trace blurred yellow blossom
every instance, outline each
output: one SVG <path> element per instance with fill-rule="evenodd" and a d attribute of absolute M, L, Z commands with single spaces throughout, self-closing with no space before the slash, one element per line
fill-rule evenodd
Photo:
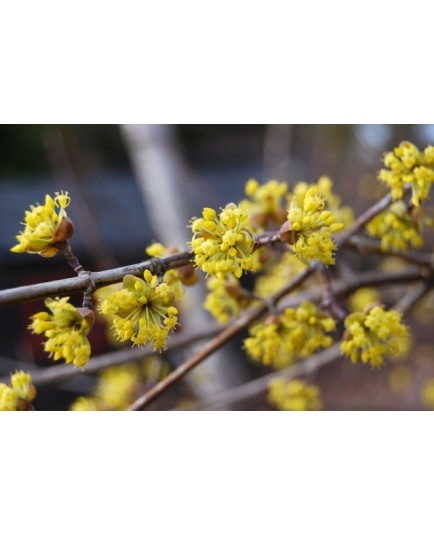
<path fill-rule="evenodd" d="M 395 393 L 402 393 L 408 390 L 411 386 L 413 382 L 413 374 L 411 370 L 408 366 L 398 365 L 394 366 L 388 376 L 388 385 L 390 390 Z"/>
<path fill-rule="evenodd" d="M 22 371 L 17 371 L 11 376 L 10 385 L 4 383 L 0 383 L 0 411 L 7 411 L 26 410 L 31 408 L 30 404 L 34 399 L 36 395 L 36 390 L 32 382 L 31 375 Z"/>
<path fill-rule="evenodd" d="M 260 185 L 256 179 L 249 179 L 245 188 L 245 192 L 249 199 L 241 201 L 240 206 L 243 210 L 248 211 L 250 224 L 255 231 L 261 231 L 271 226 L 280 227 L 286 219 L 286 206 L 288 202 L 288 184 L 276 180 L 272 180 Z"/>
<path fill-rule="evenodd" d="M 384 159 L 384 164 L 387 169 L 382 169 L 379 174 L 380 181 L 386 182 L 391 189 L 392 195 L 394 199 L 402 199 L 405 184 L 411 184 L 412 196 L 411 201 L 416 207 L 422 201 L 428 197 L 431 185 L 434 181 L 434 146 L 428 146 L 423 152 L 419 152 L 418 148 L 413 144 L 409 142 L 403 142 L 391 152 L 385 154 Z"/>
<path fill-rule="evenodd" d="M 145 384 L 148 382 L 156 383 L 167 375 L 170 370 L 168 363 L 155 356 L 146 357 L 141 363 L 126 363 L 122 365 L 110 367 L 100 372 L 97 379 L 97 384 L 90 396 L 82 396 L 76 399 L 70 407 L 71 411 L 121 411 L 127 408 L 144 388 Z"/>
<path fill-rule="evenodd" d="M 350 357 L 353 363 L 357 363 L 359 359 L 364 363 L 370 363 L 372 367 L 379 367 L 384 361 L 384 356 L 387 354 L 391 356 L 398 356 L 408 349 L 409 336 L 408 329 L 402 322 L 402 315 L 397 311 L 385 311 L 382 306 L 375 305 L 371 308 L 368 307 L 364 312 L 356 312 L 351 314 L 346 317 L 345 322 L 346 331 L 341 344 L 341 352 Z"/>
<path fill-rule="evenodd" d="M 253 360 L 258 361 L 265 365 L 272 365 L 276 368 L 283 368 L 293 363 L 296 358 L 304 358 L 310 356 L 319 349 L 331 346 L 333 339 L 327 334 L 335 329 L 335 322 L 332 318 L 318 310 L 316 306 L 310 302 L 305 301 L 296 309 L 287 308 L 282 314 L 269 317 L 266 321 L 255 324 L 249 330 L 249 336 L 244 342 L 244 349 Z"/>
<path fill-rule="evenodd" d="M 405 203 L 401 202 L 396 202 L 390 206 L 390 208 L 374 217 L 366 226 L 366 230 L 370 236 L 381 238 L 381 247 L 384 252 L 392 249 L 399 250 L 405 250 L 411 247 L 417 248 L 423 246 L 423 239 L 421 233 L 421 219 L 408 212 Z"/>
<path fill-rule="evenodd" d="M 225 279 L 211 278 L 207 280 L 207 286 L 209 291 L 204 302 L 204 308 L 211 313 L 216 320 L 222 324 L 226 324 L 233 317 L 238 317 L 242 311 L 252 303 L 252 298 L 250 294 L 241 287 L 238 279 L 231 275 Z"/>
<path fill-rule="evenodd" d="M 264 273 L 258 276 L 255 281 L 255 295 L 262 297 L 266 297 L 280 290 L 292 279 L 305 268 L 305 264 L 297 257 L 290 252 L 285 252 L 278 261 L 270 263 L 268 270 Z"/>
<path fill-rule="evenodd" d="M 355 312 L 363 310 L 368 306 L 373 303 L 379 301 L 381 297 L 379 292 L 375 288 L 369 287 L 361 287 L 351 294 L 348 300 L 348 304 L 350 312 Z"/>
<path fill-rule="evenodd" d="M 277 378 L 269 382 L 268 389 L 268 399 L 270 403 L 280 410 L 292 411 L 321 410 L 322 406 L 320 399 L 320 389 L 316 386 L 307 384 L 301 380 L 287 380 L 284 378 Z"/>
<path fill-rule="evenodd" d="M 423 405 L 429 409 L 434 410 L 434 378 L 430 378 L 430 379 L 426 381 L 422 389 L 421 394 L 421 400 Z"/>

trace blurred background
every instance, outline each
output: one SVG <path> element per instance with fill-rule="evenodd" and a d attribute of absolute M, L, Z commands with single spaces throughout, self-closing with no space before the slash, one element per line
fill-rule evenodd
<path fill-rule="evenodd" d="M 46 194 L 66 189 L 73 199 L 67 214 L 74 220 L 75 232 L 71 244 L 85 269 L 100 270 L 138 262 L 146 258 L 145 248 L 155 240 L 185 249 L 189 236 L 188 222 L 192 216 L 200 216 L 203 206 L 220 207 L 231 201 L 237 202 L 243 197 L 245 181 L 253 176 L 260 181 L 273 178 L 293 184 L 300 180 L 314 182 L 322 175 L 330 175 L 344 204 L 350 204 L 357 214 L 386 192 L 375 180 L 385 152 L 407 139 L 421 148 L 434 143 L 434 125 L 2 125 L 0 129 L 0 264 L 2 289 L 73 276 L 71 270 L 61 256 L 46 260 L 37 255 L 15 254 L 9 251 L 15 242 L 25 210 L 32 204 L 43 203 Z M 420 398 L 427 379 L 434 377 L 433 333 L 429 327 L 434 320 L 434 298 L 428 295 L 421 313 L 410 315 L 409 322 L 416 328 L 411 357 L 402 372 L 400 381 L 392 378 L 395 365 L 387 364 L 377 371 L 362 365 L 352 365 L 343 358 L 323 369 L 312 379 L 321 389 L 325 410 L 420 409 L 427 407 Z M 163 397 L 154 409 L 167 409 L 180 401 L 200 398 L 233 387 L 263 374 L 264 369 L 250 363 L 239 349 L 240 338 L 201 365 L 191 378 Z M 42 301 L 0 308 L 0 375 L 15 371 L 17 359 L 30 367 L 52 365 L 42 350 L 41 338 L 30 334 L 27 328 L 30 316 L 44 308 Z M 93 390 L 96 379 L 84 375 L 78 379 L 39 389 L 35 405 L 38 410 L 65 410 L 78 395 Z M 192 292 L 182 329 L 207 322 L 211 318 L 200 307 L 202 289 Z M 97 324 L 90 336 L 94 356 L 111 350 L 103 324 Z M 259 397 L 230 409 L 267 409 L 266 396 Z M 187 352 L 173 357 L 172 364 L 189 356 Z M 70 301 L 79 306 L 81 296 L 73 295 Z M 432 252 L 432 243 L 425 246 Z"/>

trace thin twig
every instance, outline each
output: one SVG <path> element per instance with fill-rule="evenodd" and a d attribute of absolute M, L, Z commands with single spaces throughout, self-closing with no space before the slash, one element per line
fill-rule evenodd
<path fill-rule="evenodd" d="M 85 374 L 92 374 L 109 367 L 123 364 L 129 362 L 139 361 L 145 358 L 156 354 L 156 352 L 150 349 L 145 349 L 136 347 L 118 350 L 97 356 L 91 358 L 84 370 L 69 364 L 62 364 L 46 368 L 34 368 L 33 366 L 31 371 L 33 384 L 38 387 L 66 380 Z M 167 345 L 167 351 L 178 349 L 197 341 L 213 337 L 218 333 L 224 329 L 221 326 L 213 325 L 208 328 L 199 330 L 191 333 L 181 333 L 173 338 Z M 25 368 L 26 364 L 20 365 L 20 361 L 14 361 L 16 368 L 21 366 Z M 6 378 L 0 378 L 0 382 L 4 382 Z"/>
<path fill-rule="evenodd" d="M 271 373 L 222 393 L 220 393 L 205 400 L 183 407 L 182 410 L 213 410 L 218 409 L 226 404 L 232 404 L 250 399 L 263 393 L 267 388 L 270 381 L 278 377 L 284 378 L 288 380 L 307 375 L 336 360 L 340 357 L 340 343 L 339 343 L 301 362 L 276 372 Z"/>
<path fill-rule="evenodd" d="M 382 249 L 380 240 L 359 235 L 355 235 L 347 242 L 347 247 L 354 249 L 360 252 L 378 253 L 384 256 L 391 256 L 400 258 L 410 263 L 428 267 L 430 268 L 434 267 L 434 255 L 429 253 L 419 252 L 408 250 L 410 251 L 387 250 Z"/>

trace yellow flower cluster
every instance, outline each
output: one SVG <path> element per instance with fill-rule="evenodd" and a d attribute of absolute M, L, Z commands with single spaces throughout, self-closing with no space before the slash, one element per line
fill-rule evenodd
<path fill-rule="evenodd" d="M 326 202 L 325 198 L 319 191 L 318 186 L 314 186 L 307 189 L 304 195 L 300 195 L 294 196 L 288 213 L 289 229 L 280 236 L 287 240 L 292 246 L 293 251 L 303 262 L 308 263 L 313 260 L 316 259 L 325 264 L 334 264 L 335 261 L 333 256 L 336 250 L 336 246 L 332 239 L 332 235 L 343 228 L 343 224 L 337 222 L 336 218 L 329 210 L 325 210 L 326 206 Z"/>
<path fill-rule="evenodd" d="M 100 313 L 107 315 L 113 315 L 113 324 L 116 335 L 121 341 L 130 340 L 138 346 L 144 345 L 149 341 L 155 350 L 164 348 L 169 331 L 176 327 L 178 310 L 173 306 L 175 296 L 171 287 L 166 283 L 158 283 L 157 275 L 152 275 L 149 270 L 145 270 L 143 279 L 130 275 L 125 276 L 123 280 L 123 289 L 114 292 L 100 303 Z"/>
<path fill-rule="evenodd" d="M 285 252 L 277 262 L 271 263 L 270 268 L 264 273 L 256 278 L 255 285 L 255 295 L 264 298 L 282 289 L 287 282 L 291 280 L 300 272 L 305 268 L 305 264 L 300 259 L 296 257 L 290 252 Z"/>
<path fill-rule="evenodd" d="M 371 287 L 361 287 L 351 294 L 348 300 L 348 307 L 351 312 L 355 312 L 363 310 L 371 304 L 376 301 L 380 301 L 381 297 L 379 293 L 375 288 Z"/>
<path fill-rule="evenodd" d="M 73 228 L 71 220 L 68 219 L 65 209 L 69 204 L 71 200 L 67 192 L 62 191 L 53 199 L 50 195 L 46 195 L 45 201 L 45 205 L 30 206 L 30 210 L 25 212 L 25 229 L 17 236 L 18 244 L 11 249 L 12 252 L 19 253 L 27 252 L 30 253 L 37 253 L 47 258 L 55 256 L 59 251 L 53 244 L 63 242 L 72 236 Z M 59 209 L 58 214 L 55 209 Z"/>
<path fill-rule="evenodd" d="M 420 224 L 417 218 L 414 218 L 412 214 L 408 212 L 404 202 L 397 202 L 391 205 L 389 209 L 379 214 L 370 221 L 366 227 L 367 231 L 370 236 L 381 238 L 381 247 L 383 251 L 396 250 L 406 250 L 409 246 L 417 248 L 423 246 L 423 239 L 420 230 Z"/>
<path fill-rule="evenodd" d="M 0 411 L 8 411 L 25 410 L 29 409 L 31 403 L 34 399 L 36 395 L 36 390 L 32 382 L 31 375 L 22 371 L 16 371 L 11 377 L 10 386 L 4 383 L 0 383 Z"/>
<path fill-rule="evenodd" d="M 320 400 L 320 392 L 319 388 L 313 385 L 309 385 L 300 380 L 287 380 L 283 378 L 276 378 L 269 383 L 268 388 L 268 399 L 270 403 L 280 410 L 292 411 L 321 410 L 322 404 Z"/>
<path fill-rule="evenodd" d="M 330 347 L 333 341 L 332 337 L 326 334 L 335 329 L 335 321 L 330 317 L 319 311 L 313 303 L 305 301 L 296 309 L 288 308 L 281 315 L 269 317 L 264 323 L 259 323 L 250 328 L 248 337 L 244 342 L 244 348 L 252 359 L 266 365 L 272 365 L 276 368 L 282 368 L 290 365 L 299 357 L 304 358 L 313 354 L 317 349 Z"/>
<path fill-rule="evenodd" d="M 332 179 L 327 176 L 321 176 L 316 184 L 309 184 L 303 181 L 297 183 L 294 188 L 293 195 L 296 200 L 295 202 L 301 207 L 305 196 L 309 188 L 314 187 L 318 188 L 318 192 L 325 199 L 328 209 L 332 211 L 337 220 L 342 223 L 344 228 L 350 227 L 354 220 L 354 213 L 351 207 L 345 206 L 341 206 L 341 198 L 332 191 L 333 185 Z"/>
<path fill-rule="evenodd" d="M 125 409 L 132 403 L 137 390 L 140 385 L 140 368 L 138 364 L 132 363 L 122 365 L 108 368 L 100 373 L 98 377 L 97 385 L 92 397 L 80 397 L 72 404 L 70 409 L 74 411 L 117 410 L 121 411 Z"/>
<path fill-rule="evenodd" d="M 245 188 L 245 193 L 250 199 L 244 200 L 240 203 L 240 207 L 244 210 L 248 211 L 250 224 L 255 231 L 261 231 L 270 226 L 276 226 L 280 227 L 286 219 L 286 210 L 282 205 L 286 206 L 288 199 L 287 192 L 288 188 L 287 184 L 276 180 L 271 180 L 261 185 L 254 179 L 249 179 Z"/>
<path fill-rule="evenodd" d="M 434 410 L 434 378 L 431 378 L 427 381 L 426 381 L 422 389 L 421 394 L 421 401 L 424 406 L 429 409 Z"/>
<path fill-rule="evenodd" d="M 63 298 L 49 298 L 45 300 L 45 304 L 52 314 L 45 312 L 41 312 L 32 316 L 32 322 L 29 327 L 33 333 L 40 334 L 44 333 L 46 340 L 44 348 L 54 360 L 65 359 L 66 363 L 72 363 L 78 367 L 84 367 L 90 359 L 91 347 L 87 336 L 94 323 L 94 314 L 90 309 L 84 308 L 76 308 L 72 304 L 68 303 L 69 297 Z"/>
<path fill-rule="evenodd" d="M 392 195 L 394 199 L 402 199 L 405 184 L 410 184 L 412 192 L 412 202 L 416 207 L 422 201 L 428 197 L 431 185 L 434 181 L 434 146 L 428 146 L 423 152 L 419 152 L 418 148 L 413 144 L 409 142 L 403 142 L 391 152 L 385 154 L 384 159 L 384 165 L 389 169 L 382 169 L 379 174 L 379 180 L 387 183 L 391 190 Z"/>
<path fill-rule="evenodd" d="M 384 361 L 384 356 L 387 354 L 391 356 L 398 356 L 407 350 L 409 342 L 409 335 L 407 327 L 402 322 L 402 315 L 396 311 L 385 311 L 382 306 L 374 306 L 371 308 L 368 307 L 364 312 L 358 312 L 348 315 L 345 321 L 346 330 L 341 345 L 341 352 L 350 357 L 352 362 L 356 363 L 360 360 L 364 363 L 370 363 L 372 367 L 379 367 Z"/>
<path fill-rule="evenodd" d="M 82 396 L 76 399 L 71 406 L 69 410 L 76 411 L 121 411 L 126 409 L 134 400 L 142 390 L 146 382 L 156 383 L 168 374 L 169 370 L 168 364 L 155 356 L 150 356 L 141 363 L 128 363 L 121 365 L 108 368 L 99 373 L 96 387 L 90 396 Z"/>
<path fill-rule="evenodd" d="M 204 303 L 204 308 L 211 313 L 216 320 L 222 324 L 228 323 L 233 316 L 238 317 L 244 309 L 248 307 L 252 302 L 252 297 L 240 285 L 238 279 L 231 275 L 225 279 L 211 278 L 207 280 L 207 285 L 209 292 Z"/>
<path fill-rule="evenodd" d="M 230 202 L 218 215 L 212 208 L 204 208 L 201 218 L 193 219 L 192 224 L 193 237 L 191 245 L 195 255 L 195 263 L 204 273 L 223 279 L 226 275 L 231 273 L 240 278 L 244 270 L 256 270 L 258 266 L 256 256 L 252 254 L 254 243 L 254 239 L 248 224 L 248 211 Z"/>
<path fill-rule="evenodd" d="M 200 280 L 197 272 L 191 264 L 189 264 L 176 269 L 167 270 L 163 277 L 163 282 L 168 284 L 172 288 L 176 298 L 179 299 L 182 295 L 182 285 L 191 286 L 195 284 Z M 150 256 L 160 258 L 173 254 L 178 253 L 180 249 L 173 247 L 166 247 L 157 242 L 146 248 L 146 253 Z"/>

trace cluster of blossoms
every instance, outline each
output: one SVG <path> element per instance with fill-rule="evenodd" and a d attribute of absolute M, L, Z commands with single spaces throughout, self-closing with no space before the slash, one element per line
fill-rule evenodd
<path fill-rule="evenodd" d="M 305 301 L 296 309 L 288 308 L 281 315 L 271 316 L 263 323 L 259 323 L 251 327 L 249 331 L 249 336 L 244 342 L 244 347 L 248 354 L 253 360 L 258 361 L 265 365 L 272 365 L 276 368 L 282 368 L 292 364 L 297 357 L 306 358 L 319 349 L 331 346 L 333 339 L 327 334 L 335 329 L 335 322 L 332 318 L 318 310 L 313 303 Z"/>
<path fill-rule="evenodd" d="M 270 263 L 268 270 L 256 278 L 254 290 L 255 295 L 264 298 L 282 289 L 287 282 L 291 280 L 300 272 L 305 268 L 305 264 L 290 252 L 285 252 L 278 261 Z"/>
<path fill-rule="evenodd" d="M 47 258 L 55 256 L 60 250 L 54 244 L 64 242 L 72 236 L 73 230 L 73 226 L 71 221 L 67 216 L 65 209 L 69 205 L 71 200 L 67 192 L 56 193 L 54 200 L 50 195 L 46 195 L 45 201 L 45 205 L 30 206 L 30 210 L 25 212 L 25 229 L 17 236 L 18 244 L 11 249 L 12 252 L 19 253 L 27 252 L 30 253 L 37 253 Z"/>
<path fill-rule="evenodd" d="M 309 184 L 303 181 L 297 183 L 293 190 L 293 195 L 294 203 L 301 207 L 307 191 L 313 187 L 317 188 L 318 193 L 322 196 L 326 202 L 328 209 L 332 211 L 337 220 L 342 223 L 344 228 L 350 227 L 354 220 L 354 214 L 352 208 L 347 206 L 341 206 L 341 198 L 333 192 L 333 181 L 327 176 L 321 176 L 315 184 Z"/>
<path fill-rule="evenodd" d="M 166 282 L 159 283 L 156 275 L 152 275 L 149 270 L 145 270 L 143 279 L 130 275 L 125 276 L 123 280 L 123 288 L 114 292 L 100 303 L 100 313 L 107 315 L 113 315 L 113 325 L 116 336 L 121 340 L 130 340 L 136 345 L 140 346 L 144 345 L 149 341 L 155 350 L 164 348 L 169 331 L 176 327 L 178 311 L 173 305 L 175 295 L 171 287 Z"/>
<path fill-rule="evenodd" d="M 146 383 L 156 383 L 163 378 L 169 373 L 170 367 L 166 362 L 155 356 L 151 356 L 139 363 L 128 363 L 103 370 L 98 375 L 96 387 L 90 396 L 82 396 L 76 399 L 71 406 L 69 410 L 76 411 L 123 411 L 134 401 L 138 393 L 142 391 Z"/>
<path fill-rule="evenodd" d="M 416 146 L 409 142 L 403 142 L 391 152 L 385 154 L 384 159 L 384 164 L 388 169 L 381 170 L 379 174 L 379 179 L 387 184 L 391 188 L 391 192 L 394 199 L 402 199 L 404 191 L 404 185 L 411 184 L 412 196 L 411 201 L 416 207 L 422 201 L 428 197 L 431 185 L 434 181 L 434 146 L 427 146 L 424 151 L 420 152 Z"/>
<path fill-rule="evenodd" d="M 207 282 L 207 286 L 209 290 L 204 304 L 204 308 L 211 313 L 214 318 L 221 324 L 226 324 L 234 317 L 238 317 L 244 309 L 246 309 L 252 302 L 252 296 L 240 286 L 239 280 L 230 274 L 226 279 L 210 278 Z"/>
<path fill-rule="evenodd" d="M 348 309 L 352 312 L 362 311 L 366 308 L 372 303 L 380 301 L 381 297 L 379 293 L 375 288 L 371 287 L 361 287 L 351 294 L 348 300 Z"/>
<path fill-rule="evenodd" d="M 309 385 L 300 380 L 287 380 L 283 378 L 276 378 L 269 383 L 268 388 L 268 397 L 269 403 L 281 410 L 292 411 L 321 410 L 322 406 L 320 399 L 320 392 L 319 388 L 313 385 Z"/>
<path fill-rule="evenodd" d="M 65 359 L 66 363 L 72 363 L 76 366 L 80 367 L 84 367 L 90 359 L 91 347 L 87 336 L 93 325 L 95 317 L 93 311 L 87 308 L 77 308 L 68 302 L 70 297 L 63 298 L 49 298 L 45 300 L 45 305 L 52 313 L 40 312 L 32 316 L 32 322 L 29 327 L 33 333 L 40 334 L 44 334 L 47 340 L 44 344 L 44 349 L 54 360 Z"/>
<path fill-rule="evenodd" d="M 381 247 L 383 251 L 396 250 L 406 250 L 410 246 L 417 248 L 423 246 L 423 239 L 421 233 L 420 225 L 421 219 L 416 217 L 415 211 L 409 212 L 404 202 L 399 201 L 391 205 L 389 209 L 381 213 L 372 219 L 366 226 L 367 231 L 370 236 L 381 238 Z"/>
<path fill-rule="evenodd" d="M 11 376 L 10 385 L 4 383 L 0 383 L 0 411 L 12 411 L 27 410 L 31 408 L 31 403 L 34 399 L 36 395 L 36 390 L 32 382 L 31 375 L 22 371 L 17 371 Z"/>
<path fill-rule="evenodd" d="M 253 255 L 254 239 L 248 223 L 248 211 L 230 202 L 217 216 L 216 211 L 210 208 L 205 208 L 202 213 L 202 218 L 193 219 L 191 224 L 193 235 L 191 246 L 195 255 L 195 264 L 205 273 L 222 279 L 227 275 L 232 273 L 239 279 L 245 270 L 255 271 L 258 267 L 257 257 Z"/>
<path fill-rule="evenodd" d="M 248 180 L 245 188 L 245 192 L 249 199 L 244 200 L 240 203 L 240 207 L 248 212 L 250 225 L 256 231 L 261 231 L 271 226 L 275 226 L 280 227 L 286 219 L 286 212 L 285 208 L 288 202 L 288 185 L 285 183 L 271 180 L 261 185 L 254 179 Z"/>
<path fill-rule="evenodd" d="M 402 322 L 402 315 L 396 311 L 385 311 L 381 305 L 374 305 L 361 312 L 356 312 L 345 317 L 345 331 L 341 345 L 341 352 L 350 357 L 353 363 L 357 363 L 360 359 L 362 363 L 370 363 L 372 367 L 377 367 L 384 363 L 384 355 L 399 356 L 407 351 L 409 343 L 409 337 L 408 328 Z"/>
<path fill-rule="evenodd" d="M 282 226 L 280 234 L 281 239 L 291 244 L 293 252 L 305 263 L 317 259 L 322 263 L 330 265 L 336 263 L 333 256 L 336 250 L 336 246 L 331 236 L 343 228 L 343 224 L 338 222 L 336 218 L 326 207 L 326 201 L 316 185 L 307 189 L 303 195 L 294 196 L 288 211 L 288 221 Z"/>

